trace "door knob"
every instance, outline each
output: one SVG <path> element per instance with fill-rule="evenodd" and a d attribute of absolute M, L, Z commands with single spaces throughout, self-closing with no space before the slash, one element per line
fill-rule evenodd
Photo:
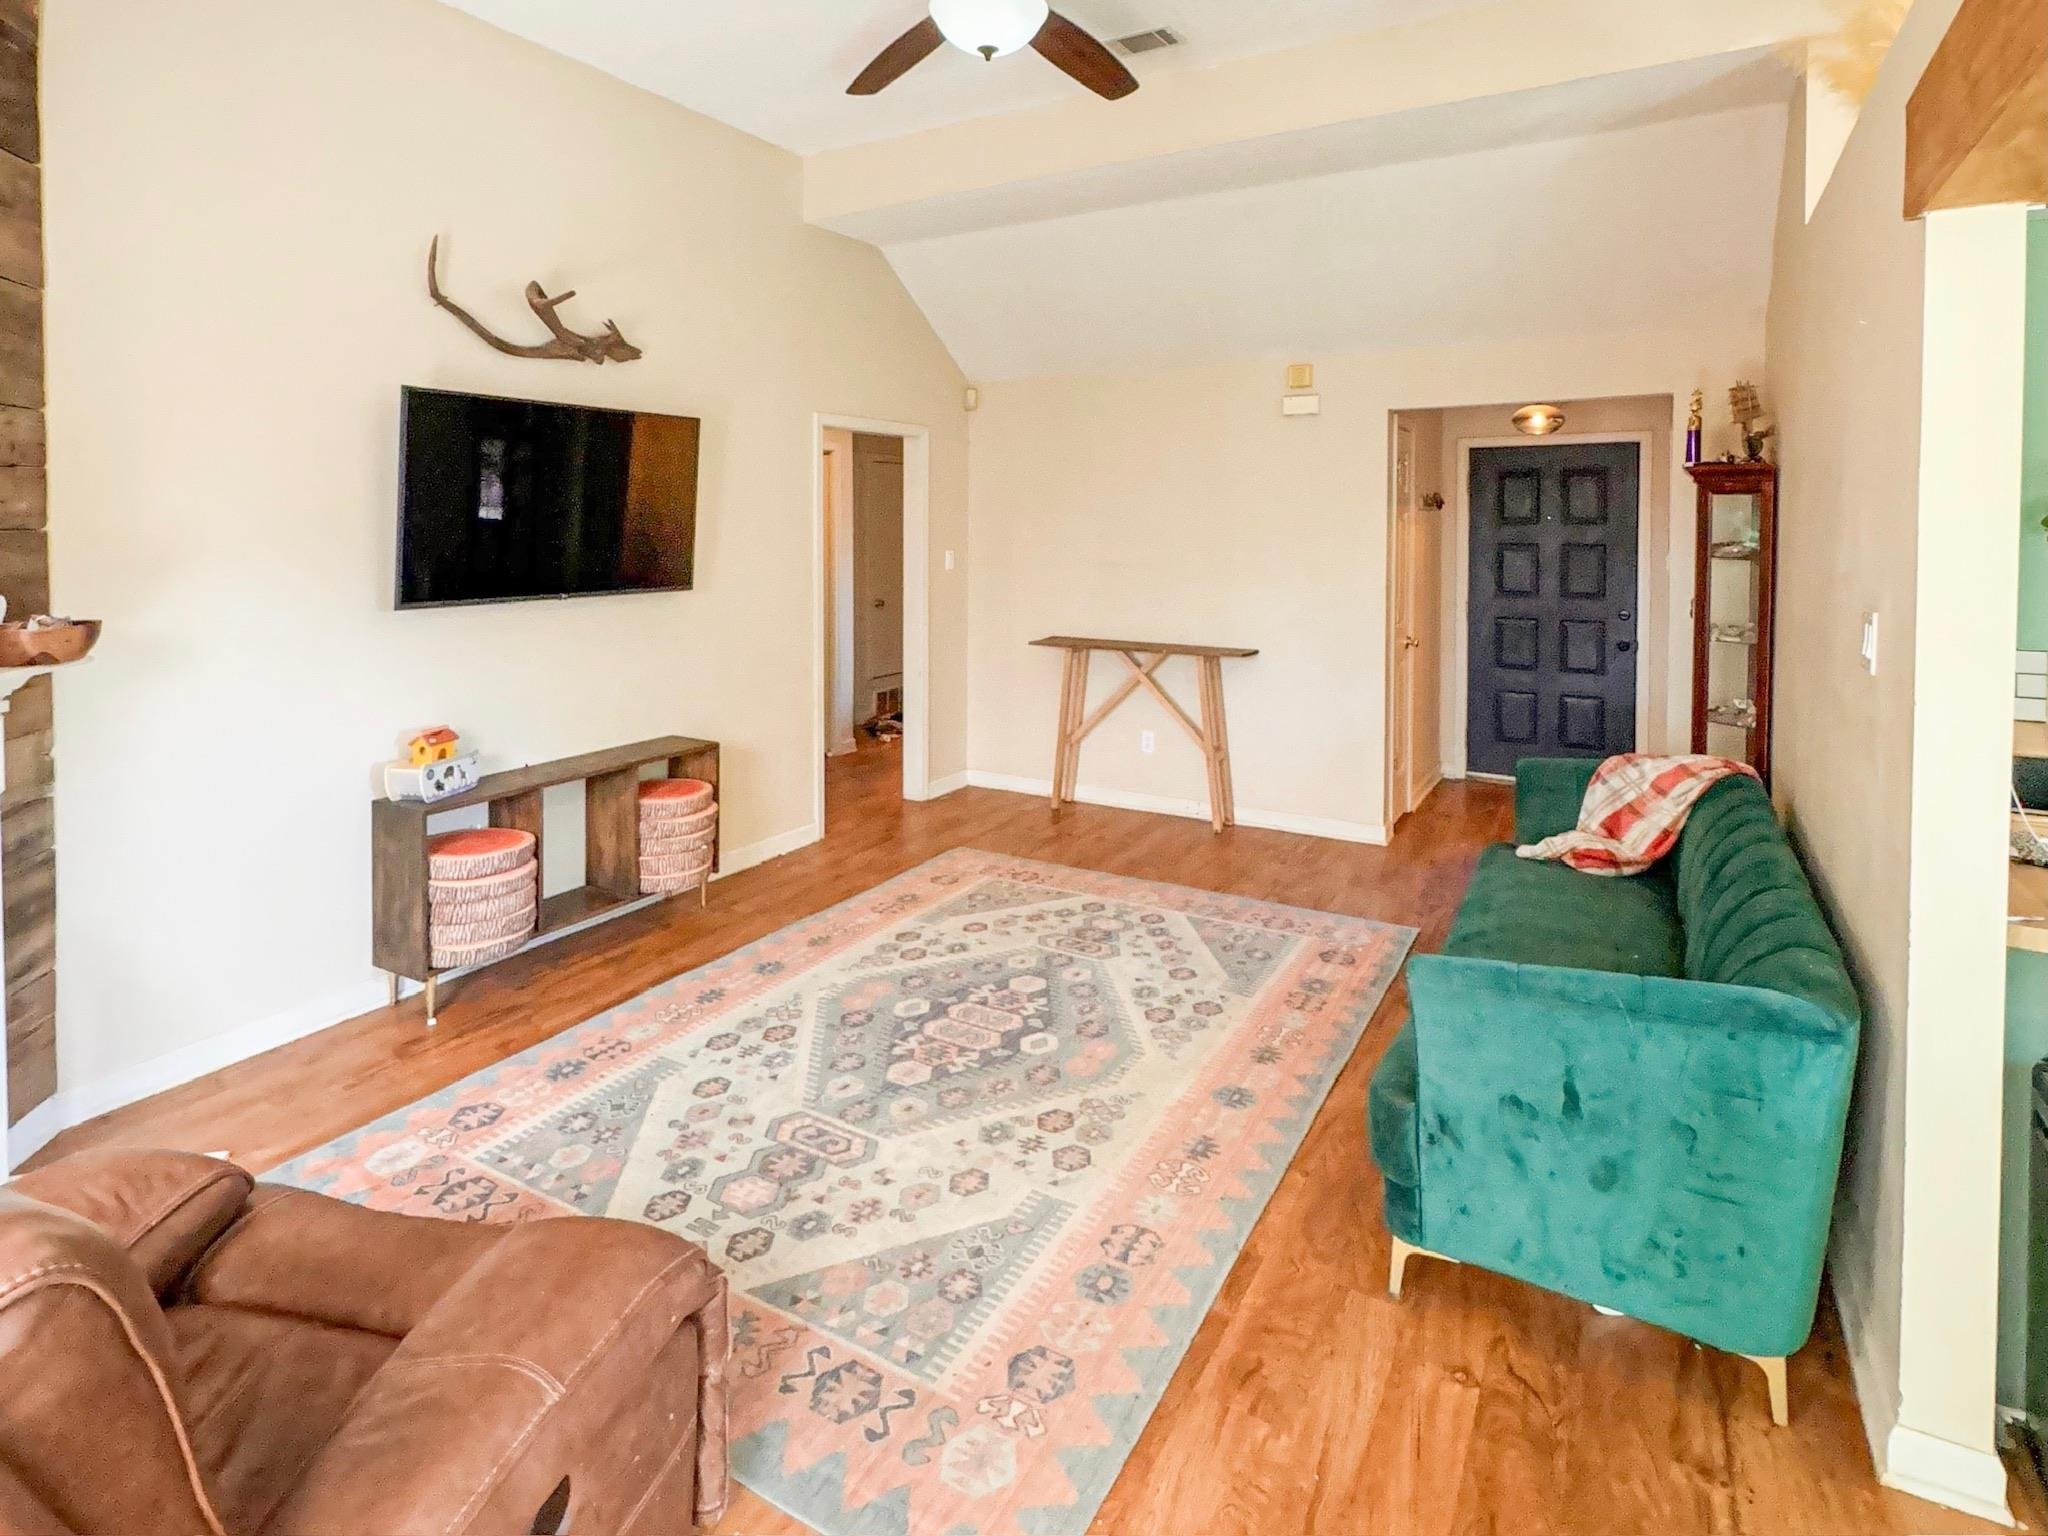
<path fill-rule="evenodd" d="M 1632 642 L 1626 640 L 1618 642 L 1617 651 L 1624 653 L 1630 652 L 1633 648 Z"/>
<path fill-rule="evenodd" d="M 1633 616 L 1631 611 L 1623 610 L 1617 615 L 1619 622 L 1629 622 Z"/>
<path fill-rule="evenodd" d="M 1404 649 L 1413 649 L 1419 647 L 1419 640 L 1411 635 L 1403 638 L 1403 645 Z"/>
<path fill-rule="evenodd" d="M 878 597 L 873 600 L 872 606 L 876 609 L 882 609 L 886 607 L 886 600 Z"/>

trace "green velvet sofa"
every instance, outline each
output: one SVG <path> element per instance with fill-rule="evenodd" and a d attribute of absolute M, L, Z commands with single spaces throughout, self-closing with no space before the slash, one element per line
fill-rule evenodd
<path fill-rule="evenodd" d="M 1837 945 L 1762 786 L 1745 778 L 1719 782 L 1694 807 L 1676 850 L 1643 876 L 1600 879 L 1554 863 L 1519 860 L 1509 844 L 1486 849 L 1441 954 L 1415 956 L 1407 968 L 1412 1017 L 1388 1050 L 1370 1088 L 1369 1130 L 1395 1246 L 1391 1289 L 1399 1295 L 1404 1263 L 1417 1252 L 1501 1272 L 1757 1360 L 1770 1379 L 1774 1418 L 1784 1419 L 1783 1361 L 1808 1339 L 1814 1316 L 1859 1041 L 1859 1005 Z M 1530 759 L 1517 766 L 1516 840 L 1534 842 L 1575 825 L 1593 761 Z"/>

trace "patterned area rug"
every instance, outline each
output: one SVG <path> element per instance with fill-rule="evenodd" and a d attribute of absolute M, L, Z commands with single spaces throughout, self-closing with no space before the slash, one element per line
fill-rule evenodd
<path fill-rule="evenodd" d="M 960 850 L 694 972 L 284 1167 L 273 1177 L 377 1207 L 491 1222 L 579 1212 L 656 1223 L 702 1244 L 733 1279 L 733 1466 L 739 1481 L 828 1536 L 1071 1536 L 1087 1529 L 1316 1111 L 1410 947 L 1411 929 Z"/>

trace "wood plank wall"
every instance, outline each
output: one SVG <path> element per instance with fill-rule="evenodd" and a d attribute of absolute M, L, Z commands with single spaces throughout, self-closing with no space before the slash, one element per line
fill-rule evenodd
<path fill-rule="evenodd" d="M 14 618 L 50 608 L 44 441 L 42 301 L 43 271 L 37 71 L 39 0 L 0 0 L 0 589 Z M 6 718 L 4 796 L 0 796 L 0 859 L 4 859 L 5 988 L 7 997 L 8 1123 L 13 1123 L 56 1091 L 54 935 L 55 899 L 51 691 L 47 678 L 19 691 Z"/>

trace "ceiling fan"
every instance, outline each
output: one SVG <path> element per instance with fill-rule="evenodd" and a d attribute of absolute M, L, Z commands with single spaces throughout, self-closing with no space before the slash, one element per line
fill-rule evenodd
<path fill-rule="evenodd" d="M 929 0 L 930 15 L 886 48 L 849 87 L 848 95 L 869 96 L 880 92 L 947 43 L 991 61 L 1029 46 L 1069 76 L 1107 100 L 1120 100 L 1138 89 L 1138 81 L 1099 40 L 1050 8 L 1046 0 Z"/>

